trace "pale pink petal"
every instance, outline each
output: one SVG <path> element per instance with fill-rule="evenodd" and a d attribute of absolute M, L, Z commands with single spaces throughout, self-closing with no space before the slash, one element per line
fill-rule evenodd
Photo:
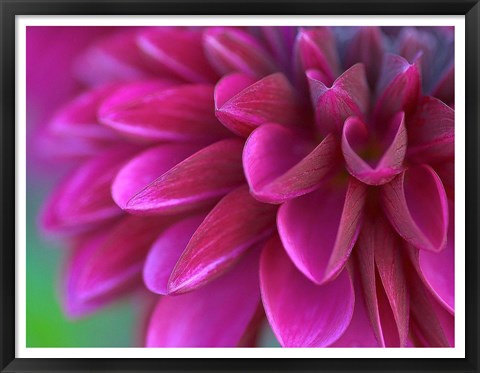
<path fill-rule="evenodd" d="M 299 270 L 312 281 L 318 284 L 322 284 L 331 280 L 341 271 L 350 254 L 359 232 L 362 212 L 366 197 L 366 186 L 353 178 L 349 178 L 348 185 L 342 186 L 324 184 L 318 189 L 304 196 L 285 202 L 279 209 L 277 224 L 279 233 L 286 251 Z"/>
<path fill-rule="evenodd" d="M 447 161 L 453 159 L 454 155 L 454 125 L 455 115 L 454 110 L 436 98 L 426 96 L 421 99 L 416 110 L 409 119 L 408 124 L 408 135 L 409 139 L 408 150 L 408 159 L 418 163 L 434 163 Z"/>
<path fill-rule="evenodd" d="M 300 273 L 287 256 L 277 235 L 268 242 L 262 254 L 260 266 L 260 280 L 263 304 L 270 324 L 278 340 L 283 347 L 323 347 L 328 346 L 338 340 L 348 326 L 352 317 L 355 300 L 354 289 L 348 271 L 343 271 L 330 283 L 319 286 L 311 282 Z"/>
<path fill-rule="evenodd" d="M 402 57 L 391 54 L 387 54 L 384 59 L 382 71 L 377 86 L 377 101 L 374 110 L 374 116 L 377 124 L 380 128 L 394 115 L 403 110 L 408 116 L 415 108 L 421 91 L 421 83 L 419 67 L 417 66 L 418 60 L 411 64 Z"/>
<path fill-rule="evenodd" d="M 296 49 L 298 54 L 304 71 L 311 69 L 319 70 L 323 77 L 323 83 L 328 86 L 332 84 L 335 79 L 340 75 L 340 64 L 334 35 L 328 27 L 317 27 L 319 28 L 305 29 L 301 30 L 297 36 Z"/>
<path fill-rule="evenodd" d="M 206 54 L 210 62 L 220 74 L 224 75 L 233 72 L 241 72 L 255 78 L 259 78 L 272 73 L 278 70 L 277 66 L 262 44 L 251 35 L 242 30 L 226 27 L 211 27 L 205 32 L 203 42 Z"/>
<path fill-rule="evenodd" d="M 139 35 L 137 42 L 142 51 L 152 58 L 163 69 L 168 71 L 174 76 L 189 82 L 200 83 L 214 82 L 218 76 L 212 69 L 205 56 L 202 46 L 202 32 L 176 28 L 159 27 L 148 31 Z"/>
<path fill-rule="evenodd" d="M 403 171 L 403 163 L 407 147 L 407 132 L 405 126 L 404 115 L 401 111 L 390 121 L 388 130 L 384 134 L 381 139 L 376 139 L 380 156 L 376 155 L 372 156 L 364 153 L 374 146 L 367 141 L 372 136 L 366 124 L 356 117 L 351 117 L 346 120 L 343 130 L 342 143 L 342 149 L 346 164 L 347 169 L 352 176 L 369 185 L 381 185 L 390 181 L 398 174 Z"/>
<path fill-rule="evenodd" d="M 182 293 L 196 289 L 228 270 L 240 257 L 246 250 L 270 236 L 275 228 L 276 206 L 258 202 L 250 196 L 247 186 L 241 186 L 224 197 L 213 209 L 208 215 L 194 234 L 175 267 L 169 281 L 169 293 Z"/>
<path fill-rule="evenodd" d="M 215 116 L 214 103 L 214 87 L 210 85 L 181 85 L 173 86 L 167 82 L 147 82 L 127 85 L 119 89 L 103 103 L 99 111 L 99 120 L 105 125 L 130 138 L 146 141 L 154 142 L 162 140 L 173 141 L 209 142 L 229 136 L 229 132 L 219 123 Z"/>
<path fill-rule="evenodd" d="M 130 157 L 135 154 L 135 150 L 125 146 L 124 149 L 109 150 L 86 162 L 71 175 L 54 191 L 43 212 L 42 223 L 43 228 L 48 231 L 75 231 L 85 229 L 119 216 L 123 212 L 115 205 L 110 193 L 111 184 L 117 172 Z"/>
<path fill-rule="evenodd" d="M 147 347 L 234 347 L 238 345 L 247 328 L 256 314 L 260 300 L 260 296 L 258 280 L 258 258 L 259 250 L 254 250 L 249 253 L 230 271 L 202 288 L 190 293 L 177 296 L 170 296 L 161 298 L 151 318 L 146 341 Z"/>
<path fill-rule="evenodd" d="M 213 144 L 200 150 L 162 174 L 128 199 L 124 209 L 131 213 L 144 214 L 170 213 L 196 209 L 212 204 L 226 194 L 244 182 L 241 157 L 243 148 L 243 141 L 236 139 L 226 139 Z M 125 202 L 125 194 L 129 194 L 131 186 L 122 181 L 128 181 L 130 172 L 137 173 L 138 167 L 143 167 L 139 162 L 135 162 L 132 169 L 127 170 L 125 178 L 121 175 L 122 179 L 120 189 L 118 194 L 120 203 Z M 176 157 L 168 159 L 167 167 L 180 154 L 175 152 L 170 155 Z M 150 154 L 146 154 L 147 158 L 161 156 L 159 152 L 154 151 Z M 160 171 L 167 168 L 157 166 Z M 148 179 L 153 174 L 149 171 Z"/>
<path fill-rule="evenodd" d="M 371 26 L 367 26 L 365 27 L 360 27 L 357 33 L 351 40 L 347 47 L 346 54 L 346 66 L 350 66 L 361 61 L 366 67 L 367 76 L 370 87 L 375 87 L 382 64 L 384 52 L 382 32 L 379 27 Z"/>
<path fill-rule="evenodd" d="M 148 254 L 143 271 L 144 282 L 148 289 L 156 294 L 168 295 L 168 280 L 177 262 L 192 236 L 205 217 L 204 215 L 197 215 L 182 220 L 168 228 L 162 233 L 152 246 Z"/>
<path fill-rule="evenodd" d="M 272 122 L 280 124 L 300 126 L 302 118 L 302 114 L 295 91 L 285 76 L 279 73 L 268 76 L 252 84 L 246 85 L 252 81 L 247 77 L 237 74 L 226 76 L 217 83 L 215 90 L 215 102 L 216 116 L 225 126 L 238 135 L 246 137 L 257 127 L 265 123 Z"/>
<path fill-rule="evenodd" d="M 356 64 L 346 71 L 329 87 L 322 82 L 317 70 L 308 70 L 307 75 L 310 87 L 310 93 L 313 104 L 315 108 L 317 126 L 322 133 L 326 134 L 332 132 L 341 134 L 344 121 L 349 117 L 353 115 L 361 117 L 369 111 L 370 99 L 369 89 L 366 78 L 365 69 L 364 64 Z"/>
<path fill-rule="evenodd" d="M 71 269 L 67 275 L 68 292 L 67 297 L 67 303 L 74 309 L 97 301 L 101 303 L 105 297 L 109 299 L 111 294 L 128 287 L 133 283 L 140 283 L 142 270 L 147 253 L 153 243 L 158 236 L 169 224 L 169 220 L 156 218 L 144 218 L 127 216 L 99 235 L 85 241 L 80 249 L 79 255 L 74 257 Z"/>
<path fill-rule="evenodd" d="M 253 196 L 262 202 L 279 203 L 289 199 L 303 195 L 316 189 L 321 181 L 332 172 L 338 164 L 339 147 L 337 141 L 332 135 L 328 135 L 318 146 L 313 149 L 313 144 L 299 136 L 296 132 L 288 128 L 275 124 L 265 124 L 258 128 L 251 134 L 246 143 L 243 154 L 243 162 L 245 174 Z"/>
<path fill-rule="evenodd" d="M 381 190 L 383 207 L 392 225 L 405 240 L 419 249 L 439 252 L 445 248 L 447 236 L 448 222 L 448 204 L 445 190 L 440 179 L 431 167 L 424 165 L 409 168 L 390 182 L 382 186 Z"/>
<path fill-rule="evenodd" d="M 201 146 L 189 144 L 163 144 L 158 146 L 150 148 L 134 157 L 120 169 L 112 183 L 111 191 L 113 199 L 118 206 L 125 210 L 130 210 L 129 201 L 137 194 L 146 188 L 159 177 L 167 172 L 175 166 L 202 148 Z"/>

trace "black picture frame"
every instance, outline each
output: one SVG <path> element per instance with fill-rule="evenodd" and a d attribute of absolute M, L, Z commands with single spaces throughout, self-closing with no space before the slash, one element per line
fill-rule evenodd
<path fill-rule="evenodd" d="M 478 203 L 480 145 L 478 128 L 480 124 L 479 106 L 480 26 L 480 5 L 478 0 L 402 0 L 387 1 L 375 0 L 358 1 L 352 0 L 303 0 L 299 1 L 287 0 L 268 1 L 264 0 L 211 0 L 205 1 L 183 0 L 153 1 L 115 0 L 92 1 L 42 0 L 0 0 L 1 26 L 1 120 L 0 185 L 1 203 L 0 228 L 1 232 L 0 263 L 1 283 L 0 332 L 0 372 L 120 371 L 125 372 L 154 372 L 202 370 L 207 371 L 254 371 L 258 370 L 287 371 L 377 371 L 414 372 L 421 371 L 444 372 L 479 372 L 478 352 L 479 340 L 479 259 L 478 218 L 480 210 Z M 29 359 L 15 358 L 15 192 L 15 15 L 131 15 L 154 14 L 179 15 L 204 15 L 245 14 L 257 15 L 346 14 L 353 15 L 465 15 L 466 23 L 466 179 L 466 359 L 299 359 L 224 359 L 160 359 Z"/>

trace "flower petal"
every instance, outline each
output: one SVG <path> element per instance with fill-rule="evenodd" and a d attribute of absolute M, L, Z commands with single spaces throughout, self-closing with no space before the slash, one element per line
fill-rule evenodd
<path fill-rule="evenodd" d="M 316 70 L 307 70 L 307 76 L 309 81 L 311 97 L 316 113 L 316 123 L 320 131 L 325 134 L 332 132 L 341 134 L 344 121 L 349 117 L 353 115 L 362 117 L 368 111 L 370 102 L 369 95 L 369 89 L 366 78 L 365 68 L 363 64 L 356 64 L 343 73 L 340 77 L 338 77 L 330 88 L 321 81 Z"/>
<path fill-rule="evenodd" d="M 447 104 L 451 106 L 454 104 L 454 100 L 455 74 L 454 64 L 452 64 L 444 73 L 437 85 L 433 89 L 431 95 L 439 99 Z"/>
<path fill-rule="evenodd" d="M 170 86 L 166 83 L 146 82 L 148 83 L 135 83 L 122 87 L 103 103 L 99 111 L 99 119 L 102 123 L 131 138 L 146 141 L 157 141 L 162 140 L 177 141 L 211 142 L 225 137 L 230 134 L 218 121 L 215 117 L 213 96 L 214 87 L 210 85 L 190 85 Z"/>
<path fill-rule="evenodd" d="M 318 284 L 322 284 L 331 280 L 340 272 L 349 256 L 358 235 L 363 208 L 366 196 L 366 186 L 355 179 L 350 177 L 347 187 L 339 187 L 325 184 L 315 191 L 301 197 L 285 202 L 279 209 L 277 224 L 279 233 L 286 251 L 299 270 L 312 281 Z"/>
<path fill-rule="evenodd" d="M 258 280 L 258 258 L 259 250 L 254 250 L 249 253 L 229 272 L 202 288 L 190 293 L 177 296 L 170 296 L 161 298 L 151 318 L 146 341 L 147 347 L 233 347 L 237 346 L 256 312 L 260 301 L 260 296 Z"/>
<path fill-rule="evenodd" d="M 347 328 L 352 317 L 355 300 L 354 290 L 348 271 L 341 272 L 336 279 L 327 284 L 320 286 L 313 284 L 298 271 L 287 256 L 277 235 L 269 241 L 263 251 L 260 264 L 260 282 L 263 302 L 269 322 L 280 344 L 285 347 L 325 347 L 336 341 Z"/>
<path fill-rule="evenodd" d="M 424 165 L 409 168 L 390 182 L 382 186 L 381 190 L 383 207 L 392 225 L 405 240 L 419 249 L 439 252 L 445 248 L 447 236 L 448 222 L 448 204 L 445 190 L 440 179 L 431 167 Z"/>
<path fill-rule="evenodd" d="M 454 110 L 436 98 L 426 96 L 422 98 L 418 105 L 417 109 L 408 122 L 408 130 L 409 142 L 408 155 L 409 159 L 417 163 L 430 163 L 443 162 L 454 158 Z"/>
<path fill-rule="evenodd" d="M 317 28 L 301 30 L 297 36 L 297 41 L 296 46 L 304 72 L 310 69 L 319 70 L 323 77 L 323 83 L 328 86 L 332 84 L 335 79 L 340 75 L 340 64 L 335 41 L 334 35 L 328 27 L 319 27 Z"/>
<path fill-rule="evenodd" d="M 83 230 L 121 215 L 122 211 L 115 205 L 110 193 L 110 187 L 113 179 L 120 168 L 134 153 L 133 149 L 127 147 L 122 149 L 109 150 L 86 162 L 71 175 L 52 193 L 52 197 L 47 203 L 42 216 L 42 226 L 47 231 L 66 231 L 66 232 Z"/>
<path fill-rule="evenodd" d="M 284 75 L 279 72 L 268 76 L 252 84 L 247 86 L 251 81 L 248 77 L 237 74 L 226 76 L 217 83 L 215 90 L 215 106 L 217 118 L 228 128 L 233 132 L 241 136 L 246 137 L 257 127 L 264 123 L 271 122 L 288 125 L 299 125 L 302 117 L 296 93 Z"/>
<path fill-rule="evenodd" d="M 138 28 L 131 28 L 123 32 L 118 32 L 101 39 L 87 49 L 85 53 L 79 57 L 74 67 L 76 76 L 83 82 L 91 86 L 96 86 L 114 82 L 123 82 L 146 79 L 152 78 L 156 72 L 148 62 L 147 58 L 137 46 L 136 41 Z"/>
<path fill-rule="evenodd" d="M 403 347 L 407 345 L 409 316 L 409 299 L 403 265 L 402 248 L 398 237 L 382 218 L 369 218 L 364 225 L 358 241 L 357 257 L 366 303 L 372 326 L 378 342 L 381 346 L 396 347 Z"/>
<path fill-rule="evenodd" d="M 379 27 L 369 26 L 364 27 L 360 27 L 357 33 L 351 40 L 346 51 L 346 66 L 350 66 L 361 61 L 366 67 L 366 71 L 368 80 L 370 87 L 375 87 L 381 68 L 384 52 L 382 33 Z"/>
<path fill-rule="evenodd" d="M 224 197 L 213 209 L 208 215 L 194 234 L 175 267 L 169 281 L 169 293 L 182 293 L 196 289 L 223 273 L 232 266 L 247 249 L 268 237 L 275 229 L 276 206 L 260 203 L 255 200 L 250 196 L 247 186 L 241 186 Z M 250 225 L 244 222 L 253 222 Z"/>
<path fill-rule="evenodd" d="M 205 32 L 203 43 L 207 57 L 218 72 L 223 75 L 233 72 L 241 72 L 255 78 L 259 78 L 277 71 L 278 69 L 265 48 L 251 35 L 241 30 L 227 27 L 211 27 Z"/>
<path fill-rule="evenodd" d="M 382 71 L 377 85 L 377 101 L 374 110 L 374 116 L 378 127 L 380 127 L 394 115 L 403 110 L 407 116 L 416 108 L 416 104 L 420 94 L 421 84 L 419 67 L 417 66 L 418 60 L 411 64 L 402 57 L 391 54 L 387 54 L 384 59 Z"/>
<path fill-rule="evenodd" d="M 67 303 L 73 312 L 93 302 L 101 302 L 134 283 L 140 283 L 142 269 L 148 250 L 157 237 L 170 222 L 165 219 L 126 216 L 105 231 L 86 241 L 80 249 L 80 254 L 74 257 L 67 279 L 68 292 L 67 297 Z"/>
<path fill-rule="evenodd" d="M 202 148 L 201 146 L 190 144 L 163 144 L 158 146 L 150 148 L 136 156 L 122 167 L 113 181 L 111 189 L 112 197 L 116 204 L 124 210 L 134 213 L 136 211 L 129 206 L 130 200 L 156 180 L 160 176 L 166 173 L 175 166 Z"/>
<path fill-rule="evenodd" d="M 312 150 L 312 143 L 303 139 L 291 129 L 275 124 L 265 124 L 258 128 L 251 134 L 246 143 L 243 154 L 243 163 L 246 177 L 254 197 L 261 201 L 273 203 L 277 203 L 309 193 L 318 187 L 320 181 L 326 177 L 338 163 L 338 149 L 337 140 L 331 135 L 327 136 L 317 147 Z"/>
<path fill-rule="evenodd" d="M 405 128 L 404 115 L 402 111 L 392 118 L 389 125 L 389 129 L 383 137 L 382 142 L 381 157 L 371 160 L 366 159 L 366 157 L 360 155 L 363 150 L 367 149 L 373 145 L 368 144 L 368 130 L 366 125 L 356 117 L 351 117 L 346 120 L 343 130 L 342 143 L 342 149 L 348 171 L 353 176 L 359 180 L 369 185 L 381 185 L 390 181 L 398 174 L 403 171 L 403 163 L 407 147 L 407 132 Z"/>
<path fill-rule="evenodd" d="M 192 236 L 202 222 L 205 217 L 204 215 L 197 215 L 180 221 L 167 228 L 159 237 L 152 246 L 148 254 L 143 271 L 144 282 L 148 289 L 156 294 L 168 295 L 168 280 L 177 262 Z"/>
<path fill-rule="evenodd" d="M 161 175 L 129 199 L 125 207 L 126 210 L 132 213 L 145 214 L 170 213 L 191 210 L 210 205 L 244 182 L 241 157 L 243 148 L 243 141 L 236 138 L 220 141 L 202 149 Z"/>
<path fill-rule="evenodd" d="M 151 57 L 162 68 L 170 72 L 173 76 L 178 77 L 188 82 L 199 83 L 203 83 L 214 82 L 218 76 L 212 69 L 204 53 L 202 46 L 202 33 L 197 31 L 174 28 L 159 27 L 141 34 L 137 39 L 138 45 L 142 51 Z"/>

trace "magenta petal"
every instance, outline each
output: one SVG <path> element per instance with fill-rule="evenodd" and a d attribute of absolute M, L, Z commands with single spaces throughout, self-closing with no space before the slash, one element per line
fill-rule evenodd
<path fill-rule="evenodd" d="M 337 78 L 330 89 L 319 79 L 318 72 L 314 70 L 307 71 L 307 75 L 309 82 L 311 96 L 316 113 L 316 123 L 321 132 L 325 134 L 332 132 L 340 134 L 345 120 L 349 117 L 353 115 L 362 117 L 368 110 L 370 102 L 369 97 L 369 89 L 363 64 L 356 64 L 350 68 Z"/>
<path fill-rule="evenodd" d="M 355 266 L 346 266 L 350 270 L 351 276 L 354 280 L 353 282 L 355 291 L 355 304 L 352 319 L 348 327 L 339 339 L 329 347 L 379 347 L 379 345 L 376 338 L 371 324 L 360 281 L 358 274 L 354 277 L 352 270 L 351 269 Z"/>
<path fill-rule="evenodd" d="M 309 193 L 318 187 L 320 181 L 330 174 L 337 164 L 338 150 L 337 140 L 331 135 L 327 136 L 316 148 L 312 150 L 312 144 L 299 137 L 293 130 L 276 124 L 265 124 L 255 130 L 250 136 L 246 143 L 243 154 L 243 163 L 246 177 L 254 197 L 264 202 L 277 203 Z"/>
<path fill-rule="evenodd" d="M 241 157 L 243 148 L 243 141 L 236 139 L 228 139 L 220 141 L 202 149 L 158 177 L 128 200 L 124 209 L 132 213 L 150 214 L 178 212 L 200 208 L 213 203 L 244 182 Z M 127 184 L 125 188 L 131 188 Z M 152 156 L 157 157 L 153 152 Z"/>
<path fill-rule="evenodd" d="M 101 39 L 90 47 L 86 51 L 76 62 L 75 67 L 75 73 L 82 81 L 89 85 L 94 86 L 112 82 L 122 82 L 146 79 L 153 77 L 154 70 L 150 68 L 146 57 L 136 45 L 137 30 L 133 27 L 132 30 L 118 33 Z"/>
<path fill-rule="evenodd" d="M 159 177 L 190 156 L 201 148 L 199 145 L 185 144 L 164 144 L 151 148 L 143 152 L 136 156 L 122 167 L 116 176 L 112 184 L 111 191 L 113 199 L 119 207 L 132 213 L 137 212 L 129 204 L 130 200 L 147 187 Z"/>
<path fill-rule="evenodd" d="M 136 83 L 122 87 L 104 102 L 99 111 L 99 119 L 102 123 L 131 138 L 147 141 L 157 141 L 161 140 L 180 141 L 211 142 L 225 137 L 230 134 L 218 121 L 215 116 L 213 95 L 214 87 L 210 85 L 188 85 L 172 86 L 162 82 L 147 82 L 145 83 Z"/>
<path fill-rule="evenodd" d="M 203 220 L 205 216 L 201 215 L 187 218 L 174 224 L 163 232 L 152 246 L 148 254 L 143 271 L 144 282 L 148 289 L 156 294 L 168 295 L 168 280 L 174 267 L 195 231 Z"/>
<path fill-rule="evenodd" d="M 340 64 L 334 35 L 328 27 L 320 27 L 311 29 L 304 29 L 298 34 L 296 47 L 299 54 L 301 63 L 304 71 L 311 69 L 319 70 L 324 78 L 323 84 L 327 85 L 331 85 L 336 78 L 340 75 Z"/>
<path fill-rule="evenodd" d="M 81 265 L 73 263 L 67 279 L 68 287 L 67 302 L 73 306 L 80 307 L 96 301 L 101 302 L 105 297 L 110 298 L 111 294 L 117 292 L 135 282 L 140 282 L 142 269 L 146 255 L 150 247 L 157 237 L 167 225 L 167 221 L 156 218 L 143 218 L 127 216 L 107 230 L 104 234 L 92 238 L 84 243 L 85 248 L 80 250 L 80 255 L 75 257 L 74 260 L 79 260 Z"/>
<path fill-rule="evenodd" d="M 111 150 L 100 154 L 95 158 L 85 163 L 63 182 L 53 194 L 44 211 L 42 218 L 42 225 L 48 231 L 70 231 L 81 230 L 106 221 L 121 214 L 121 210 L 115 205 L 110 193 L 111 184 L 117 172 L 133 153 L 133 149 L 128 148 Z"/>
<path fill-rule="evenodd" d="M 238 345 L 247 328 L 254 317 L 260 301 L 260 296 L 258 280 L 258 258 L 259 250 L 254 250 L 246 255 L 231 271 L 202 288 L 190 293 L 177 296 L 170 296 L 161 298 L 150 320 L 146 343 L 147 347 L 234 347 Z"/>
<path fill-rule="evenodd" d="M 363 208 L 366 196 L 366 186 L 355 179 L 350 177 L 347 187 L 334 187 L 327 185 L 323 185 L 318 189 L 306 195 L 286 202 L 280 207 L 277 222 L 278 230 L 284 246 L 292 261 L 302 273 L 317 284 L 322 284 L 331 280 L 340 272 L 349 256 L 358 235 Z"/>
<path fill-rule="evenodd" d="M 162 27 L 147 31 L 138 37 L 138 45 L 145 53 L 155 60 L 158 65 L 162 68 L 168 71 L 175 77 L 181 78 L 188 82 L 201 83 L 213 82 L 217 79 L 217 75 L 212 69 L 205 56 L 202 46 L 202 33 L 198 31 L 187 30 L 178 28 L 174 29 Z"/>
<path fill-rule="evenodd" d="M 448 222 L 448 204 L 445 190 L 440 179 L 431 167 L 423 165 L 409 168 L 390 182 L 381 187 L 382 201 L 385 212 L 393 226 L 405 240 L 417 248 L 435 252 L 439 252 L 445 248 L 447 236 Z"/>
<path fill-rule="evenodd" d="M 384 53 L 382 34 L 380 27 L 367 26 L 365 27 L 360 27 L 356 35 L 351 40 L 346 51 L 346 65 L 350 66 L 360 62 L 366 66 L 368 81 L 371 87 L 375 87 L 381 67 Z"/>
<path fill-rule="evenodd" d="M 215 100 L 216 116 L 225 126 L 238 135 L 246 137 L 259 125 L 269 122 L 288 125 L 298 125 L 301 119 L 301 114 L 296 93 L 285 76 L 280 73 L 276 73 L 247 86 L 251 80 L 247 77 L 237 74 L 226 76 L 217 83 L 215 90 Z"/>
<path fill-rule="evenodd" d="M 423 97 L 419 103 L 417 109 L 408 122 L 408 130 L 409 142 L 408 155 L 409 159 L 418 163 L 428 163 L 443 162 L 454 158 L 454 110 L 436 98 L 430 97 Z"/>
<path fill-rule="evenodd" d="M 169 281 L 169 293 L 182 293 L 196 289 L 223 273 L 232 266 L 247 249 L 268 237 L 275 230 L 275 220 L 277 208 L 271 205 L 258 202 L 250 196 L 247 186 L 242 186 L 225 196 L 211 211 L 194 234 L 175 267 Z M 254 222 L 247 225 L 246 222 Z"/>
<path fill-rule="evenodd" d="M 403 163 L 407 147 L 407 132 L 405 128 L 404 116 L 403 111 L 392 118 L 389 129 L 384 137 L 385 149 L 379 160 L 373 166 L 358 153 L 362 150 L 362 138 L 368 137 L 368 130 L 366 125 L 356 117 L 351 117 L 346 120 L 343 130 L 342 143 L 342 149 L 348 171 L 352 176 L 369 185 L 381 185 L 390 181 L 398 174 L 403 171 Z"/>
<path fill-rule="evenodd" d="M 262 254 L 260 265 L 260 282 L 263 302 L 269 322 L 280 344 L 285 347 L 325 347 L 336 341 L 347 328 L 352 317 L 355 300 L 354 290 L 348 271 L 341 272 L 336 279 L 327 284 L 319 286 L 312 283 L 297 270 L 286 254 L 278 237 L 274 237 L 267 244 Z"/>
<path fill-rule="evenodd" d="M 83 138 L 87 139 L 109 141 L 117 139 L 118 136 L 110 129 L 100 125 L 97 119 L 97 112 L 99 107 L 103 100 L 109 96 L 117 87 L 116 85 L 107 85 L 87 92 L 79 96 L 61 109 L 54 117 L 48 126 L 51 133 L 57 135 L 75 137 L 76 140 Z"/>
<path fill-rule="evenodd" d="M 387 54 L 384 59 L 382 71 L 377 86 L 377 101 L 374 110 L 374 115 L 378 126 L 380 127 L 394 115 L 403 110 L 408 116 L 415 108 L 419 97 L 421 88 L 420 72 L 416 62 L 411 64 L 402 57 L 391 54 Z"/>
<path fill-rule="evenodd" d="M 453 105 L 454 103 L 455 73 L 454 64 L 452 64 L 445 72 L 440 80 L 437 85 L 433 88 L 432 92 L 432 96 L 437 98 L 449 105 Z"/>
<path fill-rule="evenodd" d="M 220 74 L 224 75 L 233 72 L 242 72 L 252 77 L 257 78 L 270 74 L 278 70 L 278 69 L 265 48 L 251 35 L 239 29 L 224 27 L 212 27 L 205 32 L 203 42 L 206 54 L 212 64 Z"/>

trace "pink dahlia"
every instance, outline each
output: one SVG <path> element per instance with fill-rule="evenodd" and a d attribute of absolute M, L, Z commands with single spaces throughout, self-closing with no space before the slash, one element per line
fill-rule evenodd
<path fill-rule="evenodd" d="M 454 139 L 453 30 L 446 28 L 209 27 L 199 28 L 121 28 L 87 48 L 75 63 L 75 75 L 84 85 L 86 91 L 59 110 L 40 135 L 39 145 L 54 158 L 71 161 L 72 172 L 51 195 L 41 219 L 45 231 L 63 235 L 72 254 L 63 279 L 65 312 L 73 317 L 83 316 L 142 287 L 159 296 L 145 332 L 147 347 L 199 347 L 254 346 L 261 323 L 266 318 L 282 347 L 358 347 L 453 346 L 454 296 Z"/>

